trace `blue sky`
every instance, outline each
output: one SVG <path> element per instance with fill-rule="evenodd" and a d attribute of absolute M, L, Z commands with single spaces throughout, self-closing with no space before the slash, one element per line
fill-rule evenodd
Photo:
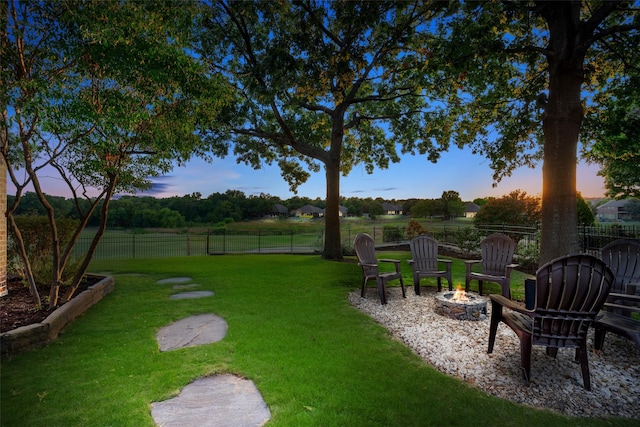
<path fill-rule="evenodd" d="M 400 199 L 416 198 L 425 199 L 440 198 L 443 191 L 452 190 L 457 191 L 465 202 L 478 197 L 501 196 L 517 189 L 523 190 L 532 195 L 542 195 L 542 168 L 540 163 L 535 169 L 520 168 L 510 177 L 504 179 L 493 189 L 492 173 L 488 160 L 465 149 L 453 148 L 443 154 L 436 165 L 430 162 L 423 156 L 404 155 L 400 163 L 390 165 L 386 170 L 377 169 L 369 176 L 362 166 L 355 167 L 348 176 L 341 179 L 341 194 L 345 197 Z M 211 163 L 193 159 L 186 167 L 176 167 L 171 174 L 154 180 L 153 191 L 138 194 L 160 197 L 177 196 L 199 192 L 205 197 L 216 192 L 224 192 L 230 189 L 243 191 L 246 195 L 272 194 L 284 200 L 294 196 L 281 176 L 278 166 L 266 166 L 258 171 L 237 162 L 230 156 L 224 159 L 216 159 Z M 599 167 L 580 163 L 578 168 L 577 187 L 584 197 L 602 197 L 604 193 L 603 178 L 596 175 Z M 325 175 L 321 172 L 312 175 L 308 182 L 299 187 L 297 195 L 325 199 Z"/>
<path fill-rule="evenodd" d="M 535 169 L 520 168 L 510 177 L 504 178 L 494 189 L 489 161 L 481 156 L 472 154 L 469 148 L 462 150 L 455 147 L 444 153 L 435 165 L 423 156 L 404 155 L 400 163 L 392 164 L 387 170 L 376 169 L 373 174 L 367 174 L 362 166 L 355 167 L 348 176 L 341 179 L 341 194 L 345 197 L 373 198 L 380 197 L 387 200 L 398 200 L 411 198 L 426 199 L 440 198 L 443 191 L 453 190 L 458 192 L 463 201 L 470 201 L 476 198 L 492 196 L 499 197 L 517 189 L 525 191 L 530 195 L 542 195 L 542 168 L 540 163 Z M 204 197 L 216 192 L 222 193 L 228 190 L 240 190 L 248 196 L 263 193 L 279 197 L 284 200 L 294 196 L 281 176 L 278 166 L 266 166 L 257 170 L 243 164 L 237 164 L 233 155 L 222 159 L 215 158 L 211 164 L 199 159 L 192 160 L 185 167 L 177 167 L 168 175 L 153 179 L 154 185 L 151 191 L 140 192 L 136 195 L 160 197 L 181 196 L 198 192 Z M 580 162 L 577 177 L 577 188 L 585 198 L 604 197 L 604 184 L 602 177 L 597 176 L 598 167 Z M 321 172 L 312 175 L 308 182 L 299 187 L 298 196 L 325 199 L 325 175 Z M 70 197 L 69 193 L 59 180 L 48 174 L 42 174 L 41 181 L 45 192 L 52 195 Z M 15 194 L 15 189 L 8 178 L 7 194 Z"/>

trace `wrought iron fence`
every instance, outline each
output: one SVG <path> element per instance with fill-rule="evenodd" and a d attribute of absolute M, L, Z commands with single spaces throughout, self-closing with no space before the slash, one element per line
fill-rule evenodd
<path fill-rule="evenodd" d="M 216 229 L 201 233 L 140 233 L 129 231 L 112 231 L 105 233 L 95 252 L 94 259 L 139 258 L 153 258 L 175 256 L 188 256 L 239 253 L 321 253 L 324 242 L 324 232 L 259 230 L 235 231 Z M 523 246 L 538 245 L 539 228 L 518 226 L 496 225 L 478 227 L 459 225 L 443 225 L 427 231 L 442 244 L 458 247 L 464 251 L 465 244 L 471 247 L 483 237 L 496 232 L 507 234 Z M 595 252 L 611 241 L 623 237 L 640 238 L 640 226 L 613 225 L 590 227 L 581 227 L 579 231 L 579 241 L 583 252 Z M 373 237 L 377 245 L 399 246 L 406 245 L 409 240 L 406 227 L 379 226 L 347 227 L 342 230 L 342 246 L 350 249 L 356 234 L 360 232 L 367 232 Z M 80 238 L 74 253 L 79 256 L 87 252 L 93 236 L 88 235 Z"/>
<path fill-rule="evenodd" d="M 321 251 L 323 246 L 323 233 L 311 232 L 285 232 L 264 230 L 252 231 L 229 231 L 223 230 L 211 230 L 204 233 L 142 233 L 127 231 L 107 232 L 100 241 L 92 259 L 145 258 L 152 258 L 176 256 L 195 256 L 237 253 L 317 253 Z M 87 235 L 80 238 L 75 248 L 75 254 L 80 256 L 88 251 L 93 236 Z"/>
<path fill-rule="evenodd" d="M 441 244 L 456 246 L 460 243 L 460 239 L 468 238 L 469 230 L 473 230 L 479 238 L 498 232 L 506 234 L 518 242 L 527 241 L 533 241 L 537 242 L 537 238 L 539 229 L 537 227 L 498 225 L 490 225 L 475 227 L 471 225 L 460 225 L 456 224 L 450 225 L 444 224 L 426 229 L 427 233 L 436 239 Z M 349 228 L 343 232 L 342 241 L 345 247 L 351 246 L 356 234 L 360 232 L 367 232 L 372 236 L 377 244 L 382 244 L 391 245 L 408 243 L 411 236 L 408 235 L 406 226 L 376 226 L 368 230 L 364 230 L 360 228 Z"/>

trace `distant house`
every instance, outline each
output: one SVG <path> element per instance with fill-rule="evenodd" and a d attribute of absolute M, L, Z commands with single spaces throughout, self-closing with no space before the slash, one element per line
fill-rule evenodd
<path fill-rule="evenodd" d="M 273 208 L 273 211 L 274 215 L 281 216 L 287 216 L 289 211 L 287 207 L 281 204 L 278 204 L 276 203 Z"/>
<path fill-rule="evenodd" d="M 302 207 L 293 211 L 293 214 L 297 217 L 311 217 L 316 218 L 325 216 L 325 209 L 319 208 L 315 206 L 311 205 L 306 205 Z M 339 207 L 339 217 L 346 217 L 348 213 L 348 208 L 345 207 L 341 205 Z"/>
<path fill-rule="evenodd" d="M 612 221 L 622 220 L 626 220 L 631 219 L 630 213 L 626 211 L 626 205 L 629 200 L 612 200 L 596 208 L 596 215 L 599 220 Z"/>
<path fill-rule="evenodd" d="M 466 205 L 464 215 L 465 218 L 474 218 L 479 210 L 480 210 L 480 206 L 474 203 L 470 202 L 471 203 L 466 203 Z"/>
<path fill-rule="evenodd" d="M 401 205 L 391 204 L 393 203 L 384 202 L 383 204 L 382 202 L 382 207 L 384 214 L 389 215 L 402 215 L 403 213 L 403 209 Z"/>
<path fill-rule="evenodd" d="M 312 205 L 306 205 L 293 211 L 294 215 L 297 217 L 307 217 L 318 218 L 324 216 L 324 209 L 322 209 Z"/>

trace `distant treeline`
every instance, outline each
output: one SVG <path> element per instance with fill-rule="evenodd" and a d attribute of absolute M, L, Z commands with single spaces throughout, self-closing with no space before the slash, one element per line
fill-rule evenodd
<path fill-rule="evenodd" d="M 214 193 L 206 197 L 196 193 L 179 197 L 157 198 L 153 197 L 123 196 L 111 201 L 108 219 L 108 227 L 137 228 L 162 227 L 167 228 L 198 226 L 214 226 L 226 223 L 253 220 L 277 215 L 274 208 L 277 203 L 289 209 L 289 213 L 305 205 L 311 205 L 325 209 L 325 200 L 318 198 L 314 199 L 296 196 L 286 200 L 266 194 L 246 196 L 242 191 L 229 190 L 224 193 Z M 349 215 L 360 216 L 364 213 L 374 216 L 384 214 L 382 204 L 388 202 L 401 205 L 406 214 L 420 199 L 398 200 L 387 200 L 380 198 L 341 198 L 341 205 L 348 209 Z M 78 214 L 73 200 L 55 196 L 48 196 L 49 201 L 55 210 L 56 217 L 78 218 Z M 23 195 L 16 214 L 45 215 L 45 211 L 34 193 L 30 192 Z M 99 221 L 97 209 L 88 226 L 97 226 Z M 12 204 L 14 196 L 8 195 L 8 205 Z M 84 209 L 81 202 L 79 208 Z"/>

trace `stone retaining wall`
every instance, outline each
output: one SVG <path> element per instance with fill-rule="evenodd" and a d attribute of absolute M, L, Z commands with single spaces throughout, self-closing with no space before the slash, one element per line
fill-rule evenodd
<path fill-rule="evenodd" d="M 0 334 L 0 355 L 12 355 L 25 350 L 48 343 L 56 339 L 64 328 L 108 294 L 112 292 L 115 286 L 115 279 L 111 276 L 98 276 L 104 278 L 84 291 L 56 310 L 41 323 L 21 327 Z"/>

